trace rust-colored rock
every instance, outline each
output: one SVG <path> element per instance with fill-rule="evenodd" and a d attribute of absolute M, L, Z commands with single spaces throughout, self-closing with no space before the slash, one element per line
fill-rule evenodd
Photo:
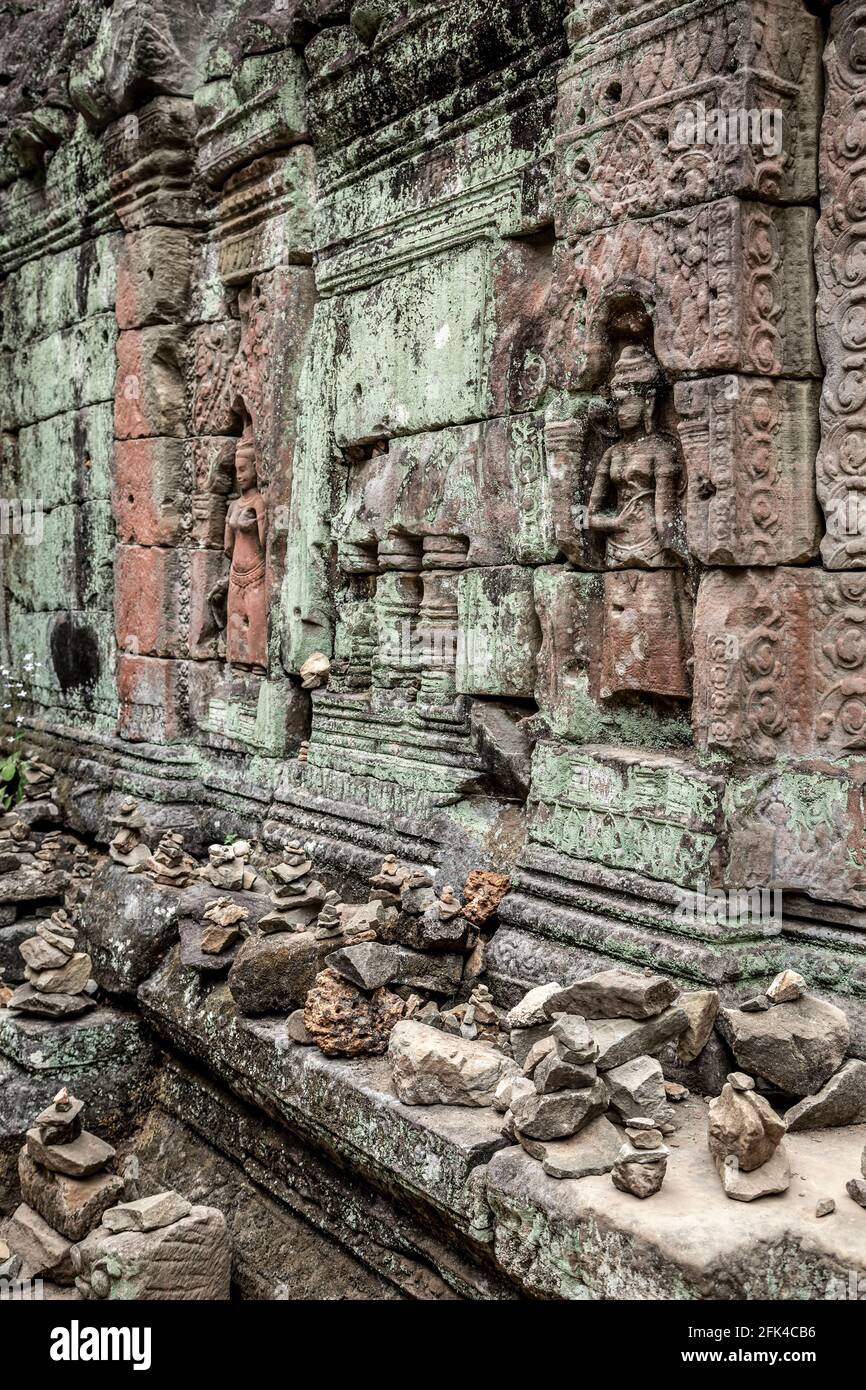
<path fill-rule="evenodd" d="M 497 912 L 500 904 L 511 887 L 510 875 L 477 869 L 471 871 L 465 881 L 463 892 L 463 914 L 470 923 L 480 926 L 489 921 Z"/>
<path fill-rule="evenodd" d="M 350 1057 L 381 1054 L 386 1051 L 391 1030 L 404 1014 L 404 1001 L 383 987 L 366 994 L 330 969 L 325 969 L 318 974 L 304 1006 L 304 1025 L 309 1035 L 326 1055 Z"/>

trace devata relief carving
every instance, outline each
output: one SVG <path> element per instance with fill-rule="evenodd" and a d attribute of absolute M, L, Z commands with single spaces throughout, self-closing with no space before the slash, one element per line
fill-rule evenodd
<path fill-rule="evenodd" d="M 866 452 L 866 0 L 21 0 L 0 14 L 0 1289 L 40 1286 L 48 1300 L 230 1299 L 344 1299 L 660 1301 L 862 1298 L 866 1280 Z M 189 1338 L 200 1361 L 220 1339 Z"/>
<path fill-rule="evenodd" d="M 266 558 L 265 545 L 267 521 L 265 504 L 258 487 L 255 446 L 250 425 L 237 443 L 234 465 L 238 496 L 229 503 L 226 516 L 224 550 L 230 561 L 226 607 L 226 660 L 236 664 L 265 667 L 267 660 Z"/>

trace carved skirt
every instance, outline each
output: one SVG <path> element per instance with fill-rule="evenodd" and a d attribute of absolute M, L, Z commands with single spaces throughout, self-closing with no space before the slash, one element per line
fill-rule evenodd
<path fill-rule="evenodd" d="M 263 560 L 245 570 L 232 564 L 229 576 L 227 607 L 226 659 L 229 663 L 267 667 L 267 611 L 265 577 L 265 564 Z"/>

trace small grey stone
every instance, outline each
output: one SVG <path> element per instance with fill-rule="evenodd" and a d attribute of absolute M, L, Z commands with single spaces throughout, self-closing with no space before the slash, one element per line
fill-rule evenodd
<path fill-rule="evenodd" d="M 594 1061 L 598 1055 L 599 1049 L 591 1031 L 582 1017 L 574 1014 L 558 1013 L 552 1016 L 553 1021 L 549 1028 L 550 1034 L 555 1040 L 558 1054 L 563 1061 L 572 1065 L 581 1065 Z"/>
<path fill-rule="evenodd" d="M 591 1086 L 597 1078 L 597 1068 L 592 1064 L 572 1065 L 562 1060 L 555 1050 L 545 1056 L 535 1069 L 534 1080 L 536 1091 L 542 1095 L 568 1089 L 581 1089 Z"/>
<path fill-rule="evenodd" d="M 861 1207 L 866 1208 L 866 1180 L 855 1178 L 848 1181 L 846 1185 L 846 1190 L 849 1196 Z"/>
<path fill-rule="evenodd" d="M 531 988 L 505 1017 L 505 1027 L 510 1030 L 532 1027 L 546 1023 L 548 1017 L 545 1013 L 543 1006 L 546 1000 L 559 992 L 563 987 L 556 982 Z"/>
<path fill-rule="evenodd" d="M 727 1080 L 734 1090 L 741 1092 L 755 1090 L 755 1082 L 753 1078 L 742 1072 L 732 1072 L 728 1074 Z"/>
<path fill-rule="evenodd" d="M 324 964 L 357 987 L 368 992 L 392 982 L 398 973 L 399 957 L 394 947 L 371 941 L 365 941 L 358 944 L 340 948 L 326 956 Z"/>
<path fill-rule="evenodd" d="M 755 1013 L 768 1011 L 772 1006 L 770 999 L 765 995 L 759 995 L 750 998 L 742 1002 L 739 1007 L 742 1012 L 749 1013 Z"/>
<path fill-rule="evenodd" d="M 818 1200 L 816 1207 L 815 1214 L 818 1219 L 834 1213 L 836 1209 L 836 1204 L 834 1198 L 826 1197 Z"/>
<path fill-rule="evenodd" d="M 549 1033 L 533 1044 L 523 1064 L 523 1073 L 528 1077 L 532 1077 L 541 1060 L 556 1050 L 556 1041 Z"/>
<path fill-rule="evenodd" d="M 315 1041 L 307 1031 L 304 1022 L 304 1010 L 299 1008 L 289 1015 L 286 1025 L 287 1035 L 290 1041 L 305 1046 L 315 1045 Z"/>
<path fill-rule="evenodd" d="M 600 1078 L 589 1088 L 561 1091 L 547 1095 L 536 1094 L 514 1098 L 512 1108 L 515 1126 L 520 1134 L 533 1138 L 547 1140 L 563 1138 L 575 1133 L 607 1108 L 607 1089 Z"/>

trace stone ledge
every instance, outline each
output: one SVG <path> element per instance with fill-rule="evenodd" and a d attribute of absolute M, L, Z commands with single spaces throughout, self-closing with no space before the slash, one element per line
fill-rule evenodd
<path fill-rule="evenodd" d="M 536 1297 L 578 1299 L 825 1299 L 831 1279 L 849 1280 L 849 1272 L 866 1273 L 866 1214 L 845 1194 L 845 1181 L 859 1173 L 866 1126 L 792 1134 L 786 1138 L 793 1176 L 788 1193 L 750 1203 L 733 1203 L 723 1192 L 706 1144 L 706 1106 L 694 1098 L 678 1108 L 683 1127 L 669 1141 L 671 1155 L 662 1191 L 644 1202 L 615 1189 L 608 1175 L 566 1181 L 547 1177 L 539 1164 L 515 1145 L 493 1157 L 487 1172 L 487 1194 L 494 1218 L 494 1251 L 499 1265 Z M 814 1204 L 823 1196 L 834 1196 L 838 1208 L 831 1217 L 817 1219 Z"/>
<path fill-rule="evenodd" d="M 193 1057 L 242 1097 L 331 1155 L 362 1170 L 378 1188 L 427 1204 L 448 1216 L 449 1222 L 466 1235 L 476 1216 L 477 1198 L 466 1185 L 471 1173 L 505 1145 L 499 1116 L 493 1110 L 439 1106 L 407 1107 L 395 1098 L 387 1058 L 329 1059 L 315 1048 L 289 1043 L 283 1018 L 246 1019 L 239 1015 L 226 985 L 206 986 L 195 972 L 181 965 L 176 947 L 157 972 L 139 988 L 138 998 L 146 1020 L 179 1051 Z"/>
<path fill-rule="evenodd" d="M 481 1250 L 485 1264 L 474 1263 L 478 1250 L 451 1242 L 448 1231 L 433 1231 L 422 1215 L 380 1193 L 364 1182 L 364 1175 L 347 1171 L 285 1129 L 243 1103 L 217 1083 L 170 1058 L 159 1077 L 158 1103 L 135 1146 L 145 1175 L 152 1172 L 156 1185 L 176 1186 L 192 1199 L 222 1208 L 232 1230 L 240 1268 L 237 1280 L 246 1297 L 280 1297 L 279 1293 L 245 1293 L 244 1279 L 252 1286 L 273 1272 L 267 1249 L 278 1238 L 264 1235 L 253 1220 L 252 1184 L 278 1215 L 280 1228 L 297 1228 L 304 1245 L 332 1241 L 357 1260 L 394 1294 L 425 1301 L 464 1298 L 485 1300 L 516 1297 L 514 1287 L 493 1269 L 487 1245 Z M 246 1218 L 235 1217 L 232 1192 L 242 1192 Z M 304 1283 L 318 1282 L 313 1270 L 307 1272 Z M 193 1150 L 201 1161 L 183 1160 Z"/>

